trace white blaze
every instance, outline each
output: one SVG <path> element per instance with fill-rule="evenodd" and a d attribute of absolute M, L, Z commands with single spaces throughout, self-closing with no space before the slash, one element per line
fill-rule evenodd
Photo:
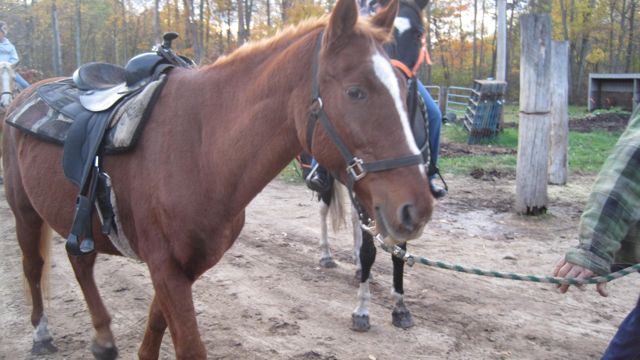
<path fill-rule="evenodd" d="M 372 56 L 372 60 L 374 67 L 374 71 L 380 80 L 389 91 L 399 116 L 404 134 L 406 143 L 410 150 L 414 154 L 421 154 L 415 142 L 408 118 L 408 115 L 404 108 L 404 102 L 400 95 L 400 90 L 395 73 L 390 63 L 386 58 L 376 51 Z"/>

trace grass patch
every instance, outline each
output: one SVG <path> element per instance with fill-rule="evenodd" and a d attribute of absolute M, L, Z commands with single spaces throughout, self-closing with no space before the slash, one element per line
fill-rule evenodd
<path fill-rule="evenodd" d="M 599 131 L 588 133 L 579 133 L 569 132 L 569 168 L 573 171 L 595 173 L 599 171 L 602 165 L 611 152 L 621 133 L 611 133 Z"/>
<path fill-rule="evenodd" d="M 597 173 L 620 136 L 620 133 L 599 132 L 585 133 L 569 132 L 569 167 L 571 171 L 587 173 Z M 500 173 L 515 174 L 517 162 L 517 155 L 466 155 L 454 157 L 441 157 L 438 166 L 444 172 L 456 174 L 468 174 L 475 169 L 482 169 L 488 172 L 495 171 Z M 518 142 L 518 130 L 514 128 L 507 128 L 496 137 L 485 141 L 482 145 L 516 149 Z M 467 143 L 468 133 L 463 126 L 449 124 L 442 129 L 441 137 L 449 142 L 463 144 Z"/>
<path fill-rule="evenodd" d="M 294 183 L 303 183 L 302 172 L 300 166 L 297 160 L 293 159 L 280 173 L 277 178 L 283 181 Z"/>

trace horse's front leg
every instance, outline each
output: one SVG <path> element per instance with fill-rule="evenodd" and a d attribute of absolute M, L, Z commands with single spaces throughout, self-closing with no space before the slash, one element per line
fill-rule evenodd
<path fill-rule="evenodd" d="M 201 340 L 197 324 L 192 294 L 192 287 L 193 281 L 175 262 L 164 260 L 148 264 L 155 292 L 154 302 L 158 303 L 165 320 L 167 321 L 175 349 L 177 359 L 193 360 L 206 359 L 206 350 Z M 158 321 L 158 315 L 152 305 L 153 317 L 150 321 Z"/>
<path fill-rule="evenodd" d="M 147 326 L 142 344 L 138 352 L 139 359 L 144 360 L 150 359 L 148 360 L 158 359 L 162 340 L 164 333 L 167 327 L 167 323 L 162 312 L 157 296 L 155 296 L 150 307 L 149 315 L 147 323 Z"/>
<path fill-rule="evenodd" d="M 392 255 L 391 255 L 393 263 L 393 288 L 391 291 L 395 301 L 395 305 L 392 314 L 392 325 L 405 329 L 412 327 L 414 325 L 411 314 L 405 305 L 403 299 L 403 283 L 404 261 Z M 406 242 L 398 246 L 406 251 Z"/>
<path fill-rule="evenodd" d="M 115 359 L 118 354 L 114 339 L 113 334 L 110 328 L 111 318 L 101 298 L 95 282 L 93 270 L 96 257 L 96 253 L 79 256 L 69 256 L 75 275 L 85 298 L 91 317 L 95 332 L 95 336 L 92 345 L 91 350 L 95 358 L 101 360 L 108 360 Z"/>
<path fill-rule="evenodd" d="M 360 261 L 362 265 L 362 270 L 360 280 L 360 284 L 358 292 L 358 304 L 352 315 L 352 325 L 350 329 L 362 332 L 370 330 L 369 311 L 369 305 L 371 296 L 369 286 L 369 282 L 370 272 L 376 256 L 376 249 L 374 244 L 372 235 L 368 233 L 362 232 L 362 246 L 360 250 Z"/>

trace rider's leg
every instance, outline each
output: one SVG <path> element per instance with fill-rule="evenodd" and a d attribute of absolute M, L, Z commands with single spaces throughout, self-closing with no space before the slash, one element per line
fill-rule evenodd
<path fill-rule="evenodd" d="M 16 72 L 15 75 L 15 79 L 16 83 L 20 89 L 21 90 L 23 90 L 29 86 L 29 84 L 20 74 Z"/>
<path fill-rule="evenodd" d="M 417 88 L 426 106 L 429 126 L 429 139 L 430 161 L 430 169 L 436 169 L 439 156 L 440 140 L 440 134 L 442 123 L 442 114 L 438 106 L 424 86 L 421 81 L 417 80 Z M 431 172 L 429 175 L 430 187 L 433 194 L 436 198 L 440 198 L 446 195 L 447 190 L 434 182 L 436 174 Z"/>

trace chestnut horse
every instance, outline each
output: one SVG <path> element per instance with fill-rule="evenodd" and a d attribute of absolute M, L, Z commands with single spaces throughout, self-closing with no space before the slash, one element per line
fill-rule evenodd
<path fill-rule="evenodd" d="M 418 237 L 431 215 L 434 200 L 426 189 L 426 172 L 412 134 L 403 98 L 407 95 L 405 81 L 393 69 L 382 47 L 392 30 L 399 0 L 395 0 L 370 21 L 359 21 L 355 0 L 339 0 L 329 17 L 292 28 L 267 41 L 244 47 L 209 66 L 198 69 L 173 69 L 135 149 L 125 153 L 104 158 L 104 169 L 111 175 L 120 230 L 138 259 L 147 264 L 155 292 L 150 308 L 146 329 L 138 354 L 140 359 L 157 359 L 163 335 L 168 326 L 178 359 L 206 359 L 206 351 L 198 331 L 191 287 L 198 277 L 218 262 L 237 237 L 244 224 L 246 206 L 300 151 L 306 150 L 353 190 L 353 196 L 374 216 L 380 233 L 401 242 Z M 6 197 L 15 216 L 18 241 L 23 252 L 23 268 L 30 287 L 33 303 L 31 322 L 36 329 L 35 342 L 50 342 L 40 285 L 45 255 L 39 250 L 51 229 L 64 236 L 69 234 L 78 189 L 64 177 L 60 164 L 63 149 L 9 126 L 3 137 Z M 118 355 L 108 313 L 100 297 L 93 276 L 96 253 L 69 257 L 76 277 L 83 292 L 95 330 L 92 351 L 96 358 L 111 359 Z M 98 217 L 94 217 L 94 236 L 96 252 L 120 255 L 117 249 L 99 230 Z M 8 109 L 17 112 L 22 104 L 42 82 L 22 92 Z"/>

